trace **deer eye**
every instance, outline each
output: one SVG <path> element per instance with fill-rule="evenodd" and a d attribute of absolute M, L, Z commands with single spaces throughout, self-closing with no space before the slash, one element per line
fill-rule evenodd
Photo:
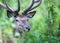
<path fill-rule="evenodd" d="M 27 21 L 29 20 L 28 18 Z"/>
<path fill-rule="evenodd" d="M 16 21 L 18 21 L 17 19 Z"/>

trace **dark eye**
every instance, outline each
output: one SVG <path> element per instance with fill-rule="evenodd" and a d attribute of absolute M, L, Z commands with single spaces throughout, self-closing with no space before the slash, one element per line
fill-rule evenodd
<path fill-rule="evenodd" d="M 16 21 L 18 21 L 17 19 Z"/>
<path fill-rule="evenodd" d="M 27 21 L 29 20 L 28 18 Z"/>

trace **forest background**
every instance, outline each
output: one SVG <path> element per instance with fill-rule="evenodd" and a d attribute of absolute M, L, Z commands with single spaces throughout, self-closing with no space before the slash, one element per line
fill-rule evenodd
<path fill-rule="evenodd" d="M 37 11 L 34 17 L 29 20 L 29 23 L 31 27 L 31 30 L 28 32 L 24 32 L 21 40 L 20 39 L 20 43 L 57 43 L 58 41 L 58 37 L 59 39 L 58 35 L 60 31 L 59 32 L 60 26 L 59 27 L 60 23 L 60 0 L 42 0 L 42 2 L 40 6 L 39 7 L 35 9 L 33 9 Z M 6 33 L 9 37 L 10 35 L 11 34 L 12 34 L 10 25 L 15 26 L 13 25 L 12 25 L 8 19 L 6 12 L 6 10 L 2 8 L 0 8 L 0 29 L 2 30 L 2 34 L 3 38 L 6 37 Z M 17 0 L 6 0 L 8 5 L 12 8 L 15 9 L 17 8 Z M 23 9 L 28 5 L 31 0 L 21 0 L 21 9 L 19 13 L 22 13 Z M 0 0 L 0 3 L 4 3 L 4 0 Z M 17 42 L 18 42 L 18 41 L 17 40 Z"/>

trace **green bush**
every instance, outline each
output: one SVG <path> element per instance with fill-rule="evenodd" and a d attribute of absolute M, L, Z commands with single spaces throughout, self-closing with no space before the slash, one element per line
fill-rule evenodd
<path fill-rule="evenodd" d="M 60 18 L 60 11 L 59 13 L 60 9 L 59 11 L 60 7 L 60 3 L 59 5 L 60 1 L 58 0 L 42 0 L 42 2 L 40 6 L 39 7 L 35 9 L 33 9 L 37 11 L 34 17 L 29 20 L 29 23 L 31 27 L 31 30 L 28 32 L 24 32 L 22 38 L 19 43 L 57 43 L 58 41 L 58 35 L 57 37 L 58 33 L 58 29 L 59 25 L 58 27 Z M 10 20 L 9 22 L 8 16 L 7 18 L 6 10 L 2 8 L 0 8 L 0 27 L 2 28 L 3 36 L 4 37 L 6 37 L 6 34 L 8 34 L 8 36 L 13 33 L 12 32 L 10 25 L 12 24 Z M 17 4 L 17 0 L 7 0 L 7 3 L 11 8 L 16 9 L 17 7 L 16 8 Z M 30 1 L 29 0 L 25 1 L 27 0 L 21 0 L 21 9 L 19 13 L 22 13 L 23 9 L 27 6 Z M 0 2 L 4 3 L 4 0 L 0 0 Z M 13 26 L 14 26 L 14 25 L 13 24 Z M 17 43 L 18 43 L 18 42 L 17 41 Z"/>

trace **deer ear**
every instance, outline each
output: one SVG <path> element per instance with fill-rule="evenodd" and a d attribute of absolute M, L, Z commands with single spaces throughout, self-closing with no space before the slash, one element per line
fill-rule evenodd
<path fill-rule="evenodd" d="M 27 16 L 29 18 L 31 18 L 35 15 L 36 11 L 31 11 L 33 12 L 29 12 Z"/>
<path fill-rule="evenodd" d="M 7 15 L 9 18 L 12 17 L 12 12 L 11 11 L 7 11 Z"/>

